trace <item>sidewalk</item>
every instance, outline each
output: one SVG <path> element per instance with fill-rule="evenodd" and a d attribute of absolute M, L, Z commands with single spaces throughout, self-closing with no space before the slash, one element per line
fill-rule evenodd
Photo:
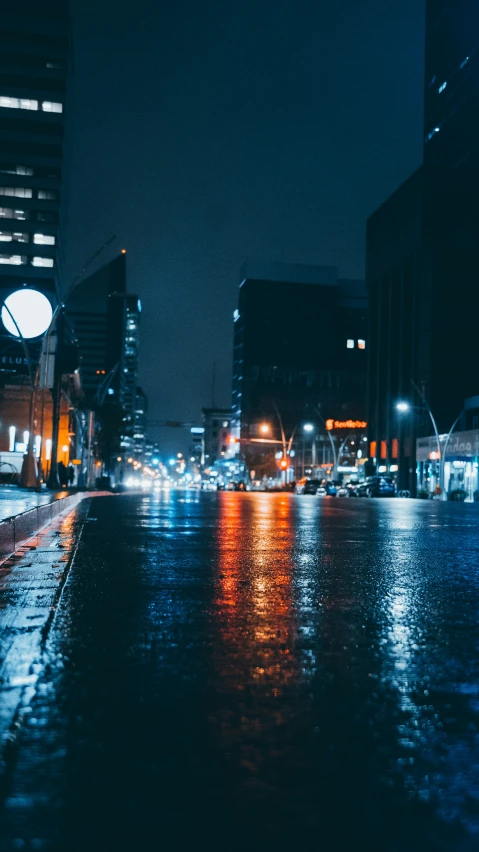
<path fill-rule="evenodd" d="M 23 489 L 13 485 L 0 486 L 0 522 L 6 518 L 12 517 L 33 508 L 51 503 L 57 499 L 57 493 L 47 492 L 36 492 L 29 489 Z M 66 492 L 57 492 L 63 495 Z"/>

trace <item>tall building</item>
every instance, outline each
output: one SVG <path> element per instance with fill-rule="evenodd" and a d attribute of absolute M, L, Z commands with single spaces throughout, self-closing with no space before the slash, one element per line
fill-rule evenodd
<path fill-rule="evenodd" d="M 232 426 L 233 436 L 244 441 L 260 438 L 265 422 L 271 425 L 271 432 L 277 433 L 280 418 L 287 439 L 306 420 L 364 421 L 366 410 L 367 342 L 367 299 L 363 282 L 339 278 L 336 267 L 317 267 L 274 264 L 245 268 L 241 281 L 238 307 L 234 315 L 234 348 Z"/>
<path fill-rule="evenodd" d="M 108 318 L 108 309 L 110 296 L 126 293 L 126 253 L 123 252 L 86 279 L 72 291 L 67 304 L 68 317 L 73 325 L 80 349 L 82 386 L 89 401 L 102 394 L 102 389 L 108 390 L 110 359 L 108 348 L 109 329 Z"/>
<path fill-rule="evenodd" d="M 431 433 L 432 427 L 422 396 L 427 400 L 440 433 L 447 433 L 463 407 L 464 399 L 478 393 L 476 331 L 479 308 L 479 291 L 477 287 L 479 210 L 473 188 L 477 179 L 475 148 L 477 134 L 479 66 L 474 44 L 478 26 L 472 3 L 433 1 L 427 3 L 424 164 L 368 219 L 366 276 L 370 300 L 370 350 L 369 407 L 370 471 L 397 473 L 399 487 L 416 493 L 416 439 Z M 409 413 L 401 415 L 396 404 L 403 399 L 409 403 Z"/>
<path fill-rule="evenodd" d="M 230 449 L 231 423 L 231 419 L 232 413 L 230 409 L 210 407 L 208 408 L 203 408 L 203 425 L 204 431 L 203 435 L 205 462 L 209 467 L 217 461 L 225 457 Z"/>
<path fill-rule="evenodd" d="M 453 168 L 465 166 L 477 168 L 479 164 L 479 18 L 474 0 L 427 0 L 426 12 L 425 96 L 424 101 L 424 164 Z"/>
<path fill-rule="evenodd" d="M 19 6 L 3 9 L 0 30 L 0 297 L 2 301 L 14 290 L 25 287 L 39 289 L 55 303 L 61 269 L 61 205 L 64 192 L 63 175 L 67 80 L 69 72 L 70 28 L 67 0 L 46 0 L 41 5 L 27 0 Z M 0 337 L 0 368 L 3 374 L 25 372 L 24 357 L 20 344 L 12 339 L 2 326 Z M 30 346 L 32 357 L 38 354 L 33 340 Z"/>
<path fill-rule="evenodd" d="M 83 386 L 87 396 L 86 403 L 96 408 L 100 407 L 107 402 L 121 409 L 123 419 L 117 449 L 123 449 L 128 452 L 133 450 L 138 374 L 139 330 L 141 303 L 137 296 L 127 292 L 126 254 L 124 250 L 118 256 L 86 279 L 72 292 L 67 305 L 67 315 L 74 329 L 80 353 L 80 372 Z"/>
<path fill-rule="evenodd" d="M 133 454 L 135 458 L 143 461 L 145 457 L 146 447 L 146 442 L 148 399 L 142 388 L 138 386 L 136 390 L 134 418 L 133 447 Z"/>

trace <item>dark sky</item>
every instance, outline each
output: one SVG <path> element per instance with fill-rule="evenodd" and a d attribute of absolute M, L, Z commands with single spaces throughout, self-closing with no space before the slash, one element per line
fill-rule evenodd
<path fill-rule="evenodd" d="M 424 6 L 422 0 L 224 0 L 174 0 L 168 3 L 140 0 L 128 4 L 119 0 L 71 0 L 75 42 L 74 149 L 69 197 L 68 268 L 73 276 L 88 255 L 113 232 L 118 236 L 117 247 L 128 249 L 129 289 L 141 296 L 143 308 L 140 380 L 150 399 L 150 417 L 160 419 L 198 419 L 202 405 L 210 404 L 212 365 L 217 364 L 217 404 L 230 405 L 232 313 L 236 305 L 240 266 L 246 258 L 299 263 L 337 265 L 344 276 L 363 277 L 366 217 L 421 163 Z M 169 447 L 182 438 L 170 432 L 166 435 Z"/>

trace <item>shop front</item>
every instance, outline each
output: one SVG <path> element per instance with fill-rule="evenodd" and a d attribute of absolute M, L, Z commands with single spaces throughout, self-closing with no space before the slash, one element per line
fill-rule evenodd
<path fill-rule="evenodd" d="M 447 435 L 440 435 L 441 455 L 439 451 L 437 440 L 435 436 L 418 439 L 417 444 L 417 464 L 418 490 L 426 491 L 431 495 L 439 493 L 441 476 L 440 477 L 441 456 L 443 456 L 444 472 L 444 489 L 449 498 L 453 492 L 464 491 L 466 495 L 465 500 L 471 502 L 479 499 L 479 431 L 475 430 L 453 433 L 446 445 Z"/>

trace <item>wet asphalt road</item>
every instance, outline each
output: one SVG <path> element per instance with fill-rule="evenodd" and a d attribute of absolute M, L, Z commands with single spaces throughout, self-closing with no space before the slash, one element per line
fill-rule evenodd
<path fill-rule="evenodd" d="M 29 642 L 34 650 L 7 654 L 6 695 L 14 695 L 16 666 L 26 678 L 17 714 L 5 716 L 0 849 L 70 850 L 216 849 L 413 850 L 475 850 L 479 849 L 479 506 L 415 501 L 365 501 L 276 494 L 174 494 L 96 499 L 66 519 L 55 546 L 52 536 L 8 568 L 1 613 L 9 627 L 2 640 Z M 36 571 L 34 587 L 52 614 L 39 634 L 27 621 L 18 584 L 22 572 Z"/>

